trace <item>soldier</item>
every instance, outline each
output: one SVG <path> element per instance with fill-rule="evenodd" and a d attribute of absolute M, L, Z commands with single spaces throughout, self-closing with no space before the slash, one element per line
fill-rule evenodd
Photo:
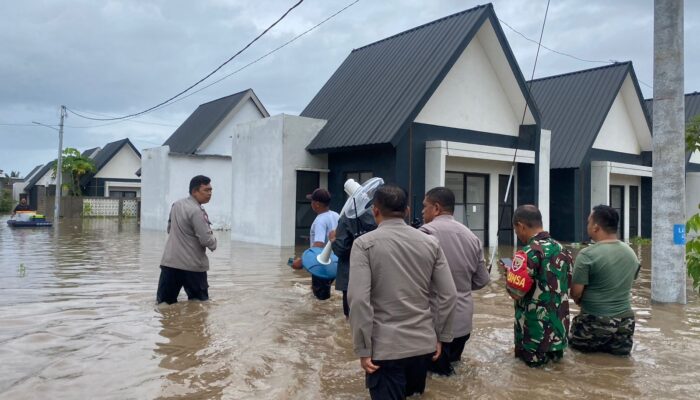
<path fill-rule="evenodd" d="M 586 352 L 600 351 L 618 355 L 629 355 L 632 348 L 635 325 L 635 317 L 630 305 L 632 285 L 640 269 L 639 259 L 629 245 L 617 239 L 619 216 L 616 210 L 606 205 L 595 206 L 588 219 L 587 229 L 589 236 L 596 242 L 580 252 L 576 259 L 573 275 L 573 284 L 571 288 L 571 297 L 581 308 L 580 314 L 574 318 L 571 333 L 570 344 L 575 349 Z"/>
<path fill-rule="evenodd" d="M 534 205 L 523 205 L 516 209 L 513 216 L 513 226 L 519 241 L 526 244 L 521 250 L 516 252 L 512 264 L 507 273 L 507 290 L 514 300 L 515 318 L 514 328 L 515 344 L 515 356 L 521 359 L 530 367 L 543 365 L 550 361 L 560 360 L 566 347 L 569 330 L 569 314 L 568 293 L 571 277 L 572 258 L 568 250 L 550 237 L 549 233 L 543 230 L 541 213 Z"/>

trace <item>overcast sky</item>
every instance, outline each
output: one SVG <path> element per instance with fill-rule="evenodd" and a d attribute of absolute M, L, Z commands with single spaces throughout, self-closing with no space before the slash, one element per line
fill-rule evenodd
<path fill-rule="evenodd" d="M 121 1 L 67 0 L 2 1 L 0 13 L 0 170 L 18 170 L 24 175 L 35 166 L 56 158 L 57 132 L 42 126 L 14 126 L 5 124 L 58 123 L 60 104 L 78 111 L 118 117 L 150 108 L 194 83 L 239 50 L 290 7 L 297 0 L 145 0 Z M 159 146 L 199 104 L 252 87 L 271 115 L 281 113 L 298 114 L 354 48 L 483 3 L 469 0 L 363 0 L 278 52 L 215 85 L 174 104 L 132 121 L 108 125 L 70 115 L 66 122 L 64 145 L 82 150 L 127 137 L 140 149 Z M 645 97 L 653 97 L 653 0 L 552 0 L 543 40 L 545 46 L 589 61 L 632 60 Z M 243 66 L 313 26 L 354 0 L 306 0 L 274 29 L 210 79 L 215 80 Z M 538 39 L 547 0 L 497 0 L 493 2 L 498 17 L 529 38 Z M 685 92 L 700 91 L 700 1 L 685 1 Z M 605 64 L 578 60 L 542 49 L 535 73 L 535 78 L 601 66 Z M 504 30 L 526 79 L 530 78 L 537 46 L 503 25 Z"/>

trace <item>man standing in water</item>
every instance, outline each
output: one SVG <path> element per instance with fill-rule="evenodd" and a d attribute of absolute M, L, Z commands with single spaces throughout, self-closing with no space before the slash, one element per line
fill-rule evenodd
<path fill-rule="evenodd" d="M 442 342 L 452 342 L 452 325 L 456 296 L 456 290 L 444 253 L 435 239 L 407 225 L 404 220 L 407 214 L 407 196 L 404 190 L 394 185 L 383 185 L 375 191 L 372 209 L 378 228 L 356 239 L 353 245 L 350 258 L 350 279 L 348 290 L 350 309 L 350 322 L 355 353 L 360 357 L 361 366 L 366 373 L 366 384 L 372 399 L 400 399 L 424 391 L 428 364 L 440 356 Z M 431 311 L 431 299 L 436 308 Z"/>
<path fill-rule="evenodd" d="M 330 233 L 335 230 L 338 224 L 339 216 L 335 211 L 330 210 L 331 196 L 327 189 L 317 188 L 307 198 L 311 200 L 311 208 L 317 215 L 312 224 L 310 230 L 310 247 L 318 247 L 323 248 L 328 241 Z M 330 299 L 332 279 L 324 279 L 312 275 L 312 291 L 316 298 L 323 300 Z M 292 268 L 297 269 L 302 269 L 302 259 L 298 258 L 292 263 Z"/>
<path fill-rule="evenodd" d="M 12 217 L 14 217 L 18 211 L 32 211 L 31 208 L 27 202 L 27 198 L 26 197 L 22 197 L 19 202 L 14 209 L 12 215 Z"/>
<path fill-rule="evenodd" d="M 516 209 L 513 216 L 513 227 L 519 241 L 526 244 L 521 250 L 516 252 L 512 264 L 507 273 L 507 290 L 514 300 L 515 316 L 514 332 L 515 340 L 515 355 L 531 367 L 543 365 L 551 361 L 559 361 L 563 356 L 563 352 L 566 347 L 569 330 L 569 314 L 568 293 L 571 277 L 572 258 L 568 250 L 550 237 L 549 233 L 543 230 L 541 212 L 533 205 L 523 205 Z"/>
<path fill-rule="evenodd" d="M 485 266 L 482 243 L 472 231 L 453 217 L 455 200 L 454 192 L 445 187 L 436 187 L 427 192 L 423 201 L 423 209 L 422 214 L 425 224 L 418 229 L 437 238 L 447 260 L 457 291 L 457 300 L 453 328 L 453 334 L 454 338 L 452 343 L 442 343 L 442 352 L 438 360 L 431 364 L 430 371 L 443 375 L 451 375 L 454 371 L 450 363 L 460 361 L 463 350 L 472 330 L 473 303 L 472 290 L 477 290 L 482 288 L 490 282 L 489 272 Z"/>
<path fill-rule="evenodd" d="M 209 267 L 209 261 L 205 251 L 207 247 L 213 252 L 218 244 L 211 228 L 207 213 L 202 206 L 210 201 L 212 194 L 212 188 L 209 177 L 199 175 L 192 178 L 189 185 L 190 196 L 177 201 L 172 205 L 167 230 L 169 234 L 161 262 L 161 271 L 157 294 L 157 303 L 164 303 L 171 304 L 176 303 L 180 290 L 183 285 L 189 300 L 209 300 L 208 291 L 207 271 Z"/>
<path fill-rule="evenodd" d="M 619 216 L 616 210 L 606 205 L 595 206 L 588 218 L 587 231 L 595 243 L 581 251 L 576 258 L 573 275 L 573 284 L 571 290 L 571 296 L 577 305 L 581 306 L 581 313 L 574 318 L 571 330 L 570 344 L 575 349 L 586 352 L 606 352 L 617 355 L 629 355 L 632 349 L 635 324 L 635 317 L 630 304 L 632 283 L 636 278 L 640 268 L 639 260 L 629 245 L 618 240 L 617 235 Z"/>

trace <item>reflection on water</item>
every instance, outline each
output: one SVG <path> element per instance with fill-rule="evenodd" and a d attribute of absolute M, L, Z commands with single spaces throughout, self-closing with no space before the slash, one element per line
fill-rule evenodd
<path fill-rule="evenodd" d="M 161 252 L 165 242 L 165 233 L 140 232 L 136 222 L 107 219 L 62 221 L 58 233 L 52 229 L 9 230 L 2 217 L 0 221 L 0 398 L 16 399 L 53 398 L 162 399 L 364 399 L 367 393 L 337 292 L 329 301 L 317 302 L 310 293 L 308 275 L 285 266 L 294 250 L 230 242 L 226 233 L 218 233 L 220 246 L 211 258 L 210 302 L 187 302 L 183 292 L 177 305 L 155 307 L 154 303 Z M 568 351 L 562 363 L 532 370 L 512 357 L 512 306 L 500 280 L 475 293 L 475 328 L 455 378 L 430 377 L 424 399 L 478 398 L 503 399 L 570 396 L 586 399 L 609 398 L 695 398 L 700 388 L 695 369 L 700 357 L 700 305 L 696 295 L 690 293 L 688 306 L 650 304 L 649 248 L 637 248 L 645 266 L 633 292 L 633 305 L 638 321 L 632 357 L 625 358 Z"/>

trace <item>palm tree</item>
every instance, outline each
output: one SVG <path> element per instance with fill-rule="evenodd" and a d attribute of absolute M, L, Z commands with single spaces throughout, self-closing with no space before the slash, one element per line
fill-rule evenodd
<path fill-rule="evenodd" d="M 96 172 L 96 168 L 92 159 L 84 157 L 81 154 L 76 148 L 66 148 L 63 152 L 62 167 L 63 173 L 70 178 L 68 181 L 63 183 L 63 187 L 69 189 L 69 194 L 72 196 L 82 196 L 82 191 L 80 185 L 80 178 L 87 174 Z M 55 179 L 56 173 L 56 164 L 53 165 L 53 176 Z"/>

